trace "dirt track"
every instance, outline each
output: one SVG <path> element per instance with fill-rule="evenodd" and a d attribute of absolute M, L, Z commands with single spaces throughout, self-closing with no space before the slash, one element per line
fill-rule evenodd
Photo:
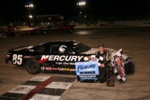
<path fill-rule="evenodd" d="M 116 79 L 115 83 L 115 87 L 107 87 L 104 82 L 104 84 L 96 83 L 80 83 L 76 81 L 74 83 L 72 87 L 63 94 L 60 100 L 84 100 L 82 99 L 91 100 L 121 100 L 119 99 L 126 100 L 149 100 L 150 98 L 150 88 L 149 84 L 150 80 L 150 64 L 149 66 L 150 58 L 150 27 L 133 27 L 129 28 L 104 28 L 92 30 L 93 29 L 87 30 L 78 30 L 73 33 L 74 34 L 66 33 L 52 33 L 48 35 L 43 35 L 27 36 L 8 38 L 0 38 L 0 85 L 1 89 L 0 90 L 0 94 L 2 94 L 8 91 L 18 85 L 26 81 L 34 76 L 36 76 L 28 73 L 22 68 L 17 66 L 5 64 L 5 58 L 8 49 L 24 45 L 35 45 L 44 42 L 55 40 L 76 40 L 80 42 L 84 43 L 92 47 L 96 47 L 100 42 L 104 43 L 106 48 L 107 47 L 112 48 L 117 50 L 121 48 L 124 50 L 122 51 L 131 57 L 132 57 L 133 61 L 135 64 L 135 73 L 132 75 L 127 75 L 127 81 L 124 83 L 119 83 Z M 38 75 L 49 75 L 58 76 L 61 74 L 50 74 L 42 73 Z M 73 75 L 61 75 L 63 76 L 76 77 Z"/>

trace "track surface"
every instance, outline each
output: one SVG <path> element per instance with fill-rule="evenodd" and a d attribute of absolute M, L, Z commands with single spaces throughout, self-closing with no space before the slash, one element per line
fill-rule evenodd
<path fill-rule="evenodd" d="M 150 64 L 149 66 L 150 58 L 150 27 L 146 27 L 138 26 L 136 27 L 105 27 L 98 29 L 85 29 L 77 30 L 73 33 L 62 33 L 58 32 L 56 33 L 54 32 L 47 35 L 24 36 L 19 37 L 7 38 L 0 38 L 0 91 L 0 95 L 2 95 L 6 93 L 12 89 L 32 78 L 38 76 L 36 75 L 32 75 L 28 73 L 27 73 L 25 69 L 17 66 L 5 64 L 5 58 L 8 49 L 24 45 L 35 45 L 44 42 L 56 40 L 76 40 L 80 42 L 84 43 L 92 47 L 96 47 L 100 43 L 104 43 L 106 48 L 107 47 L 112 48 L 117 50 L 121 48 L 123 49 L 123 52 L 130 56 L 133 60 L 135 64 L 135 73 L 132 75 L 127 75 L 127 82 L 123 83 L 118 82 L 115 78 L 115 87 L 107 87 L 105 83 L 102 84 L 98 83 L 80 83 L 76 81 L 73 82 L 72 86 L 61 95 L 60 100 L 101 100 L 137 100 L 150 100 L 150 88 L 149 84 L 150 80 Z M 76 76 L 74 75 L 61 74 L 53 73 L 41 73 L 37 75 L 40 76 L 47 76 L 61 77 L 59 76 L 76 78 Z"/>
<path fill-rule="evenodd" d="M 75 79 L 76 78 L 65 77 L 61 77 L 45 76 L 36 76 L 22 84 L 17 86 L 9 91 L 0 96 L 0 100 L 9 100 L 7 99 L 12 100 L 59 100 L 59 99 L 64 92 L 68 89 L 70 88 L 73 83 Z"/>

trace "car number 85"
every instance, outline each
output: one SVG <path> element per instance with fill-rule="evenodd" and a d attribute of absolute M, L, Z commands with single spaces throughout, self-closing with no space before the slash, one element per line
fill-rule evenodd
<path fill-rule="evenodd" d="M 20 55 L 14 54 L 12 58 L 13 62 L 13 64 L 16 64 L 21 65 L 23 60 L 22 59 L 23 55 Z"/>

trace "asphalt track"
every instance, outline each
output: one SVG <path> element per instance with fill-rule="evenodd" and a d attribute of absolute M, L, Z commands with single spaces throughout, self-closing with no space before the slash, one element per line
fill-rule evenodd
<path fill-rule="evenodd" d="M 59 97 L 55 99 L 64 100 L 111 100 L 109 99 L 116 100 L 150 100 L 150 88 L 149 84 L 150 80 L 150 64 L 149 66 L 150 58 L 150 27 L 148 26 L 142 27 L 144 26 L 137 26 L 123 27 L 105 27 L 93 29 L 79 29 L 72 33 L 60 32 L 56 32 L 50 33 L 46 35 L 34 35 L 17 37 L 9 38 L 0 38 L 0 88 L 0 92 L 1 98 L 5 96 L 7 98 L 1 100 L 11 100 L 7 93 L 11 91 L 17 87 L 26 83 L 31 79 L 38 76 L 41 77 L 49 76 L 56 77 L 74 78 L 75 80 L 70 83 L 72 83 L 69 88 L 64 91 L 59 91 Z M 125 83 L 119 83 L 115 78 L 115 87 L 107 87 L 105 83 L 102 84 L 98 83 L 83 83 L 77 82 L 75 75 L 62 74 L 54 73 L 41 73 L 37 75 L 32 75 L 27 72 L 24 68 L 13 65 L 9 65 L 5 64 L 5 59 L 8 49 L 24 45 L 35 45 L 44 42 L 52 41 L 54 40 L 75 40 L 86 44 L 92 47 L 96 47 L 100 43 L 104 43 L 105 47 L 112 48 L 117 50 L 121 48 L 123 49 L 123 52 L 130 56 L 135 64 L 135 73 L 130 75 L 126 75 L 127 79 Z M 29 99 L 33 100 L 44 100 L 44 98 L 38 93 Z M 49 89 L 45 91 L 49 94 L 52 92 Z M 46 98 L 52 98 L 51 95 L 44 97 Z M 34 82 L 34 86 L 40 85 Z M 31 91 L 29 91 L 24 94 L 26 95 Z M 35 87 L 30 90 L 34 91 Z M 19 98 L 23 98 L 22 94 Z M 64 80 L 60 80 L 61 83 Z"/>
<path fill-rule="evenodd" d="M 68 89 L 71 88 L 69 87 L 73 84 L 72 82 L 77 78 L 61 77 L 45 76 L 36 76 L 22 84 L 17 86 L 9 91 L 0 96 L 0 100 L 9 100 L 7 99 L 12 100 L 59 100 L 59 99 L 64 92 Z"/>

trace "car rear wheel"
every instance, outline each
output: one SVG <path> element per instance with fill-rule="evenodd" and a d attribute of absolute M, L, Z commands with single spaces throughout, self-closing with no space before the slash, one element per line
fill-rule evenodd
<path fill-rule="evenodd" d="M 30 59 L 26 61 L 25 66 L 25 67 L 28 73 L 29 72 L 31 74 L 36 74 L 40 73 L 41 69 L 40 65 L 37 60 L 34 59 Z"/>

